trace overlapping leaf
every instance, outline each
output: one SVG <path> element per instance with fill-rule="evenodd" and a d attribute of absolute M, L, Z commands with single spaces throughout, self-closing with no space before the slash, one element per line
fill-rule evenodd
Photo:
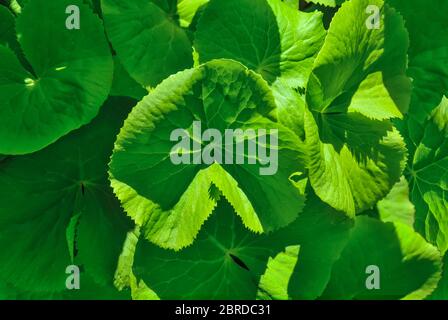
<path fill-rule="evenodd" d="M 399 179 L 405 163 L 406 148 L 403 139 L 388 119 L 401 117 L 409 102 L 410 80 L 405 76 L 406 62 L 407 34 L 400 16 L 381 1 L 356 0 L 345 3 L 337 13 L 332 22 L 325 43 L 316 60 L 307 90 L 307 102 L 310 112 L 305 113 L 305 133 L 310 152 L 309 176 L 312 185 L 319 197 L 337 209 L 353 215 L 371 207 L 379 200 L 384 197 Z M 381 20 L 380 29 L 368 29 L 365 23 L 366 19 L 365 8 L 370 4 L 377 4 L 385 18 Z"/>
<path fill-rule="evenodd" d="M 290 278 L 296 266 L 300 249 L 300 246 L 290 246 L 285 249 L 285 251 L 280 253 L 275 257 L 268 260 L 265 273 L 260 277 L 259 286 L 257 294 L 257 299 L 264 300 L 289 300 L 288 287 Z"/>
<path fill-rule="evenodd" d="M 357 0 L 314 0 L 300 13 L 298 0 L 78 0 L 68 1 L 20 0 L 10 11 L 0 4 L 0 248 L 0 299 L 259 299 L 447 299 L 448 199 L 448 99 L 442 97 L 448 93 L 448 25 L 444 16 L 445 1 Z M 222 163 L 216 153 L 220 138 L 196 136 L 197 122 L 203 131 L 215 128 L 224 138 L 226 129 L 256 130 L 245 142 L 278 151 L 278 161 L 271 157 L 272 175 L 259 174 L 268 166 L 259 154 L 243 153 L 244 163 Z M 133 110 L 119 134 L 109 167 L 109 178 L 118 201 L 111 192 L 106 172 L 115 137 L 133 101 L 113 97 L 93 121 L 107 95 L 143 99 Z M 81 290 L 65 291 L 66 267 L 72 264 L 81 266 Z M 78 5 L 81 13 L 81 30 L 65 29 L 66 6 Z M 194 147 L 187 150 L 171 138 L 178 128 Z M 369 271 L 378 270 L 380 289 L 368 290 Z M 262 140 L 270 129 L 278 130 L 278 144 Z M 373 5 L 380 9 L 379 27 L 370 25 Z M 101 22 L 103 15 L 114 54 L 113 62 Z M 220 154 L 225 155 L 242 140 L 223 144 Z M 136 223 L 134 231 L 119 204 Z M 410 189 L 402 176 L 409 152 L 406 174 Z M 326 39 L 320 11 L 329 30 Z M 112 288 L 113 271 L 119 293 Z M 212 161 L 201 159 L 205 149 Z"/>
<path fill-rule="evenodd" d="M 416 1 L 386 0 L 403 15 L 410 38 L 409 59 L 408 75 L 413 79 L 413 88 L 412 101 L 410 107 L 410 115 L 413 119 L 421 124 L 424 122 L 441 100 L 442 96 L 448 92 L 448 32 L 448 22 L 444 14 L 448 11 L 448 2 L 443 0 Z"/>
<path fill-rule="evenodd" d="M 271 235 L 258 235 L 248 232 L 236 217 L 231 206 L 221 201 L 217 207 L 216 211 L 206 223 L 192 246 L 177 253 L 159 248 L 145 241 L 140 241 L 137 248 L 133 270 L 136 276 L 141 279 L 163 299 L 255 299 L 256 295 L 264 288 L 274 295 L 270 298 L 279 298 L 271 289 L 279 284 L 263 276 L 269 260 L 284 250 L 285 247 L 300 245 L 303 249 L 302 243 L 308 247 L 308 253 L 302 262 L 299 258 L 299 265 L 292 264 L 289 273 L 305 269 L 309 270 L 318 269 L 314 272 L 308 273 L 309 281 L 301 281 L 301 289 L 305 295 L 307 283 L 313 286 L 315 291 L 320 285 L 312 282 L 328 272 L 328 278 L 330 270 L 326 263 L 332 264 L 327 255 L 337 255 L 337 252 L 329 252 L 340 243 L 317 245 L 326 250 L 318 252 L 311 242 L 311 233 L 321 228 L 327 232 L 337 230 L 349 230 L 351 223 L 340 214 L 337 219 L 326 214 L 320 215 L 320 211 L 314 211 L 305 218 L 301 219 L 284 229 L 279 230 Z M 281 289 L 284 295 L 288 289 L 287 281 Z M 336 231 L 335 240 L 342 234 Z M 329 236 L 334 237 L 330 233 L 326 233 L 323 237 Z M 235 283 L 238 283 L 238 290 L 234 289 Z M 315 220 L 317 215 L 322 220 Z M 324 276 L 323 283 L 327 284 Z M 183 274 L 178 274 L 181 269 Z"/>
<path fill-rule="evenodd" d="M 21 47 L 32 69 L 28 70 L 21 65 L 16 55 L 10 48 L 0 45 L 0 154 L 22 154 L 37 151 L 50 144 L 69 132 L 91 121 L 97 114 L 109 91 L 112 80 L 113 64 L 101 22 L 82 1 L 56 1 L 34 0 L 26 5 L 17 20 L 16 29 Z M 66 29 L 66 8 L 70 5 L 77 5 L 80 9 L 81 28 L 72 30 Z"/>
<path fill-rule="evenodd" d="M 429 295 L 436 287 L 441 275 L 441 259 L 439 251 L 434 247 L 426 242 L 420 235 L 407 226 L 399 223 L 386 223 L 363 216 L 356 219 L 355 226 L 351 233 L 349 242 L 342 253 L 340 258 L 333 267 L 331 279 L 322 297 L 326 299 L 422 299 Z M 373 290 L 367 284 L 377 285 Z M 368 278 L 376 275 L 376 280 Z"/>
<path fill-rule="evenodd" d="M 380 219 L 385 222 L 400 222 L 413 228 L 415 217 L 415 207 L 410 200 L 409 193 L 409 187 L 408 183 L 404 177 L 402 177 L 399 182 L 395 185 L 387 196 L 383 199 L 377 203 L 378 214 Z"/>
<path fill-rule="evenodd" d="M 448 298 L 448 254 L 445 254 L 444 258 L 443 259 L 443 267 L 442 276 L 438 284 L 436 289 L 433 291 L 431 295 L 426 298 L 429 300 L 447 300 Z"/>
<path fill-rule="evenodd" d="M 110 96 L 115 96 L 130 97 L 137 100 L 141 100 L 148 92 L 139 84 L 133 79 L 130 76 L 123 66 L 119 59 L 116 57 L 114 57 L 114 76 L 112 85 L 111 89 L 109 93 Z"/>
<path fill-rule="evenodd" d="M 304 211 L 299 218 L 284 230 L 280 230 L 277 234 L 279 238 L 284 237 L 296 240 L 284 244 L 287 245 L 300 245 L 300 255 L 295 269 L 289 281 L 288 292 L 291 299 L 317 299 L 323 292 L 330 278 L 332 267 L 334 263 L 339 257 L 348 240 L 350 230 L 353 226 L 353 221 L 341 212 L 338 212 L 328 205 L 324 203 L 315 195 L 310 191 Z M 278 238 L 270 240 L 278 242 Z"/>
<path fill-rule="evenodd" d="M 415 151 L 409 167 L 407 171 L 407 177 L 410 183 L 411 193 L 411 198 L 416 208 L 416 215 L 415 228 L 422 234 L 432 243 L 436 244 L 444 254 L 448 248 L 448 204 L 447 200 L 448 194 L 448 121 L 448 99 L 443 98 L 439 106 L 434 110 L 431 118 L 427 120 L 423 128 L 422 132 L 417 134 L 422 136 L 421 140 L 412 147 Z M 420 125 L 416 128 L 410 127 L 410 135 L 417 136 L 412 130 L 420 130 Z"/>
<path fill-rule="evenodd" d="M 163 299 L 255 299 L 257 290 L 257 282 L 256 269 L 261 273 L 271 252 L 276 252 L 262 243 L 257 243 L 257 235 L 249 232 L 244 227 L 233 212 L 233 208 L 229 204 L 223 203 L 218 206 L 217 210 L 206 223 L 192 246 L 177 253 L 169 250 L 162 249 L 142 239 L 138 242 L 133 270 L 136 276 L 142 280 Z M 235 290 L 235 283 L 238 283 L 238 290 Z"/>
<path fill-rule="evenodd" d="M 177 10 L 179 17 L 179 22 L 181 26 L 185 27 L 189 27 L 191 24 L 195 19 L 196 15 L 200 12 L 201 8 L 205 7 L 209 0 L 179 0 L 177 6 Z"/>
<path fill-rule="evenodd" d="M 112 0 L 102 0 L 102 9 L 107 33 L 123 65 L 132 77 L 145 87 L 153 87 L 170 75 L 193 65 L 193 54 L 192 45 L 186 30 L 180 26 L 177 20 L 177 1 L 159 0 L 138 0 L 134 1 Z"/>
<path fill-rule="evenodd" d="M 352 221 L 342 214 L 337 212 L 314 197 L 305 212 L 292 224 L 271 234 L 265 235 L 258 235 L 248 232 L 235 215 L 231 206 L 225 201 L 219 201 L 214 213 L 201 230 L 195 242 L 190 247 L 178 252 L 162 249 L 141 238 L 138 243 L 134 261 L 134 249 L 126 251 L 121 260 L 118 284 L 129 283 L 128 279 L 134 276 L 150 288 L 162 299 L 253 299 L 257 296 L 261 299 L 286 299 L 289 294 L 294 298 L 316 298 L 322 293 L 330 277 L 331 267 L 338 258 L 348 238 Z M 306 250 L 297 262 L 297 249 L 300 244 L 300 251 Z M 279 258 L 289 260 L 288 266 L 280 265 Z M 235 283 L 238 283 L 238 290 L 234 290 Z M 279 276 L 279 270 L 286 273 Z M 277 283 L 280 276 L 282 283 Z M 133 264 L 133 270 L 128 269 Z M 286 258 L 284 251 L 287 248 Z"/>
<path fill-rule="evenodd" d="M 325 34 L 322 23 L 322 14 L 318 12 L 310 13 L 299 12 L 290 5 L 279 0 L 213 0 L 209 4 L 200 18 L 195 36 L 195 46 L 198 52 L 200 61 L 204 62 L 218 58 L 225 58 L 237 60 L 249 68 L 262 75 L 271 85 L 279 110 L 279 120 L 300 135 L 303 135 L 303 99 L 298 91 L 306 86 L 317 52 L 321 48 Z"/>
<path fill-rule="evenodd" d="M 289 130 L 278 123 L 275 118 L 276 107 L 271 92 L 262 78 L 238 63 L 228 60 L 218 60 L 206 64 L 196 69 L 187 70 L 167 79 L 136 106 L 127 120 L 118 138 L 110 166 L 113 188 L 128 214 L 141 226 L 146 238 L 164 247 L 178 249 L 191 244 L 202 224 L 212 212 L 216 202 L 209 190 L 213 185 L 228 199 L 246 226 L 256 232 L 269 231 L 286 225 L 294 220 L 304 205 L 303 188 L 296 187 L 304 183 L 305 155 L 302 142 Z M 212 164 L 197 163 L 191 158 L 201 156 L 207 148 L 219 143 L 215 137 L 196 146 L 190 144 L 190 150 L 173 149 L 177 143 L 170 141 L 172 132 L 178 129 L 189 139 L 199 140 L 194 131 L 195 121 L 201 121 L 202 130 L 216 129 L 225 137 L 225 130 L 251 129 L 255 132 L 254 136 L 240 140 L 227 141 L 223 139 L 222 159 Z M 250 154 L 250 148 L 243 149 L 243 164 L 236 164 L 234 158 L 227 164 L 224 158 L 229 153 L 235 156 L 236 145 L 248 140 L 278 154 L 278 159 L 263 165 L 259 154 Z M 278 130 L 278 146 L 268 139 L 259 140 L 271 130 Z M 189 158 L 189 162 L 174 164 L 171 158 L 173 151 Z M 273 169 L 273 173 L 262 175 L 263 169 Z M 250 164 L 250 157 L 257 157 L 254 164 Z"/>
<path fill-rule="evenodd" d="M 304 87 L 313 64 L 314 58 L 322 43 L 325 34 L 321 22 L 321 14 L 317 13 L 310 14 L 301 12 L 278 0 L 212 0 L 207 7 L 199 22 L 195 38 L 195 46 L 199 52 L 200 61 L 204 62 L 219 58 L 235 59 L 260 74 L 270 83 L 274 83 L 278 78 L 284 79 L 290 87 Z"/>
<path fill-rule="evenodd" d="M 54 144 L 34 154 L 6 158 L 0 164 L 0 245 L 2 249 L 0 253 L 0 278 L 23 291 L 32 292 L 55 292 L 65 290 L 66 272 L 67 265 L 77 264 L 98 283 L 111 286 L 117 258 L 129 224 L 109 186 L 106 170 L 115 135 L 121 125 L 130 103 L 127 99 L 111 100 L 105 105 L 99 117 L 90 125 L 72 133 Z M 78 216 L 74 228 L 69 225 L 73 216 Z"/>

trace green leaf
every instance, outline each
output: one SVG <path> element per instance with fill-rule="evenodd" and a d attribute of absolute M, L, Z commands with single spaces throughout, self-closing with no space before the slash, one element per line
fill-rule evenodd
<path fill-rule="evenodd" d="M 443 259 L 443 266 L 442 277 L 439 282 L 436 289 L 434 291 L 429 297 L 426 298 L 429 300 L 447 300 L 448 298 L 448 254 L 445 254 L 444 258 Z"/>
<path fill-rule="evenodd" d="M 170 16 L 173 17 L 176 15 L 177 11 L 178 0 L 150 0 L 150 2 L 152 2 L 165 12 Z"/>
<path fill-rule="evenodd" d="M 276 108 L 271 92 L 262 78 L 238 63 L 228 60 L 218 60 L 206 64 L 196 69 L 187 70 L 169 78 L 142 100 L 132 111 L 118 137 L 110 166 L 112 185 L 126 212 L 140 225 L 147 239 L 165 248 L 179 249 L 191 244 L 203 223 L 211 213 L 216 203 L 208 192 L 213 183 L 232 205 L 247 227 L 255 232 L 270 231 L 286 225 L 294 220 L 304 205 L 304 195 L 289 178 L 294 174 L 299 182 L 307 179 L 302 175 L 305 169 L 305 152 L 303 144 L 292 132 L 277 122 L 274 116 Z M 231 140 L 223 138 L 223 144 L 217 153 L 223 156 L 212 164 L 195 164 L 189 155 L 194 155 L 196 160 L 211 144 L 207 144 L 205 138 L 201 145 L 191 146 L 190 138 L 198 142 L 201 138 L 195 121 L 201 121 L 202 131 L 215 128 L 224 138 L 226 130 L 254 130 L 255 134 L 248 139 L 278 155 L 278 161 L 271 159 L 271 166 L 279 164 L 276 173 L 262 175 L 263 169 L 268 169 L 267 165 L 263 165 L 259 154 L 251 155 L 248 147 L 244 152 L 242 164 L 236 164 L 235 156 L 226 165 L 224 155 L 235 155 L 236 146 L 243 142 L 243 137 Z M 188 150 L 181 150 L 170 138 L 175 129 L 180 129 L 189 141 Z M 278 146 L 267 140 L 261 140 L 271 130 L 278 130 Z M 175 165 L 170 156 L 181 152 L 189 158 L 186 162 Z M 249 157 L 255 157 L 255 164 L 250 164 Z"/>
<path fill-rule="evenodd" d="M 114 96 L 130 97 L 140 101 L 148 92 L 139 84 L 133 79 L 130 76 L 121 63 L 117 57 L 114 57 L 114 75 L 112 87 L 109 95 Z"/>
<path fill-rule="evenodd" d="M 63 292 L 32 292 L 18 289 L 10 284 L 2 284 L 0 281 L 0 299 L 5 300 L 130 300 L 131 297 L 129 292 L 118 292 L 112 285 L 99 285 L 93 280 L 91 276 L 85 273 L 81 273 L 80 279 L 80 289 L 72 290 L 67 290 Z"/>
<path fill-rule="evenodd" d="M 263 256 L 267 250 L 263 245 L 257 247 L 256 235 L 248 232 L 235 216 L 230 205 L 223 202 L 202 229 L 193 245 L 177 253 L 170 250 L 164 250 L 142 239 L 138 242 L 133 270 L 137 278 L 141 279 L 163 299 L 254 299 L 256 295 L 257 283 L 245 263 L 240 265 L 235 261 L 241 261 L 246 253 L 252 256 L 263 258 L 259 263 L 262 270 L 268 258 Z M 238 290 L 235 290 L 235 283 L 238 283 Z"/>
<path fill-rule="evenodd" d="M 15 18 L 11 12 L 4 6 L 0 6 L 0 45 L 7 47 L 13 51 L 19 60 L 22 65 L 27 70 L 32 70 L 32 69 L 25 57 L 23 53 L 17 38 L 15 27 Z"/>
<path fill-rule="evenodd" d="M 272 85 L 278 78 L 282 78 L 291 88 L 304 87 L 310 74 L 315 56 L 322 45 L 325 33 L 321 21 L 321 13 L 303 13 L 278 0 L 211 0 L 200 19 L 195 36 L 195 46 L 199 54 L 200 61 L 204 62 L 219 58 L 233 59 L 242 63 L 250 69 L 260 74 Z"/>
<path fill-rule="evenodd" d="M 448 183 L 448 99 L 444 97 L 439 106 L 434 110 L 430 119 L 421 127 L 410 127 L 409 135 L 414 136 L 420 135 L 421 138 L 414 147 L 415 151 L 406 175 L 410 185 L 411 198 L 416 208 L 416 215 L 415 228 L 419 232 L 430 242 L 437 245 L 441 252 L 445 253 L 448 248 L 448 191 L 447 187 Z M 414 133 L 413 130 L 418 130 L 418 133 Z"/>
<path fill-rule="evenodd" d="M 203 7 L 210 1 L 208 0 L 179 0 L 177 5 L 177 9 L 179 17 L 179 22 L 182 27 L 189 27 L 195 18 L 196 15 L 202 7 Z"/>
<path fill-rule="evenodd" d="M 135 251 L 140 233 L 140 227 L 136 226 L 133 231 L 128 232 L 122 251 L 119 257 L 117 269 L 115 273 L 114 282 L 115 287 L 120 291 L 126 288 L 131 288 L 131 295 L 133 300 L 160 300 L 156 293 L 152 290 L 141 280 L 139 281 L 135 276 L 132 269 L 134 262 Z"/>
<path fill-rule="evenodd" d="M 87 273 L 81 273 L 80 280 L 80 290 L 67 290 L 63 292 L 59 293 L 55 293 L 51 298 L 45 298 L 43 299 L 59 300 L 131 300 L 131 295 L 129 291 L 118 292 L 113 286 L 112 283 L 104 284 L 98 284 L 93 276 Z M 34 296 L 36 297 L 20 297 L 17 299 L 42 299 L 42 298 Z"/>
<path fill-rule="evenodd" d="M 5 300 L 11 300 L 15 299 L 15 292 L 12 291 L 12 286 L 9 285 L 1 281 L 0 282 L 0 299 L 4 301 Z"/>
<path fill-rule="evenodd" d="M 407 36 L 401 17 L 379 0 L 374 1 L 361 0 L 345 2 L 332 21 L 324 46 L 317 56 L 307 90 L 307 102 L 310 112 L 305 113 L 305 132 L 307 144 L 311 150 L 309 172 L 311 184 L 319 197 L 336 209 L 346 212 L 351 216 L 370 208 L 380 199 L 384 197 L 399 179 L 405 164 L 406 149 L 402 138 L 389 119 L 401 117 L 409 102 L 410 82 L 405 75 L 406 61 Z M 365 8 L 371 4 L 377 5 L 384 16 L 380 24 L 380 29 L 369 30 L 365 24 L 366 19 Z M 348 30 L 360 30 L 355 33 Z"/>
<path fill-rule="evenodd" d="M 230 204 L 224 200 L 219 201 L 214 213 L 201 230 L 196 240 L 190 247 L 178 252 L 162 249 L 142 239 L 138 242 L 133 270 L 137 278 L 142 280 L 163 299 L 255 299 L 259 290 L 260 279 L 265 272 L 269 260 L 287 247 L 300 246 L 300 257 L 295 268 L 293 263 L 288 269 L 292 274 L 289 288 L 291 297 L 314 298 L 321 294 L 329 279 L 332 265 L 339 255 L 348 237 L 352 221 L 324 204 L 314 197 L 311 205 L 298 219 L 288 226 L 270 234 L 259 235 L 248 232 L 236 217 Z M 275 283 L 263 281 L 265 290 L 271 288 Z M 285 283 L 281 287 L 284 295 L 286 290 Z M 238 290 L 235 290 L 235 283 L 238 283 Z"/>
<path fill-rule="evenodd" d="M 87 186 L 83 201 L 83 209 L 81 215 L 76 242 L 78 251 L 76 263 L 84 265 L 86 272 L 92 275 L 94 281 L 99 284 L 106 285 L 112 285 L 113 276 L 115 271 L 117 259 L 126 233 L 130 228 L 130 224 L 120 207 L 119 203 L 112 193 L 110 187 L 104 179 L 99 186 L 91 185 L 92 191 Z M 97 171 L 105 174 L 106 162 L 103 158 L 102 168 Z M 112 149 L 109 146 L 108 153 Z"/>
<path fill-rule="evenodd" d="M 168 76 L 179 71 L 193 66 L 193 54 L 192 45 L 185 29 L 180 27 L 173 11 L 173 4 L 164 1 L 148 0 L 125 1 L 117 0 L 102 0 L 102 9 L 107 33 L 120 60 L 131 76 L 144 87 L 151 87 L 155 86 Z"/>
<path fill-rule="evenodd" d="M 203 62 L 218 58 L 224 58 L 233 59 L 242 63 L 250 69 L 262 75 L 271 85 L 278 108 L 278 120 L 303 138 L 303 116 L 304 112 L 303 99 L 296 91 L 305 88 L 316 56 L 324 41 L 325 33 L 322 23 L 322 14 L 318 12 L 310 13 L 298 12 L 298 4 L 294 9 L 290 4 L 277 0 L 213 0 L 206 8 L 199 21 L 195 35 L 195 47 L 199 54 L 200 61 Z"/>
<path fill-rule="evenodd" d="M 18 59 L 10 49 L 0 45 L 0 154 L 22 154 L 37 151 L 54 142 L 62 136 L 79 127 L 90 122 L 97 114 L 109 91 L 112 80 L 113 64 L 100 20 L 80 0 L 70 1 L 66 0 L 56 1 L 35 0 L 27 4 L 17 20 L 16 28 L 21 47 L 34 71 L 29 72 L 20 64 Z M 81 28 L 77 30 L 66 30 L 65 22 L 68 16 L 65 12 L 68 5 L 77 5 L 80 9 Z"/>
<path fill-rule="evenodd" d="M 398 223 L 386 223 L 364 216 L 356 218 L 355 226 L 351 233 L 349 242 L 342 253 L 340 258 L 334 265 L 330 282 L 321 298 L 326 299 L 423 299 L 435 289 L 440 278 L 441 270 L 441 259 L 440 254 L 436 248 L 429 244 L 418 234 L 409 227 Z M 368 285 L 376 284 L 371 277 L 378 274 L 377 282 L 379 289 L 367 289 Z"/>
<path fill-rule="evenodd" d="M 305 115 L 305 131 L 307 136 L 306 141 L 310 151 L 309 175 L 312 186 L 321 199 L 335 208 L 345 212 L 350 216 L 363 211 L 371 207 L 380 199 L 387 195 L 389 191 L 400 178 L 406 162 L 406 150 L 404 141 L 396 129 L 387 121 L 370 120 L 363 116 L 356 113 L 339 114 L 318 116 L 316 120 L 308 111 Z M 322 129 L 319 128 L 316 122 L 320 123 Z"/>
<path fill-rule="evenodd" d="M 409 186 L 405 178 L 401 177 L 400 181 L 395 185 L 387 196 L 383 199 L 377 203 L 377 207 L 380 219 L 385 222 L 400 222 L 411 227 L 414 225 L 415 207 L 409 199 Z"/>
<path fill-rule="evenodd" d="M 134 258 L 136 246 L 140 235 L 140 227 L 136 226 L 134 230 L 128 232 L 125 240 L 123 246 L 120 256 L 119 256 L 117 268 L 115 272 L 114 280 L 114 284 L 116 288 L 121 292 L 124 288 L 131 287 L 132 277 L 134 277 L 132 271 L 132 267 L 134 262 Z"/>
<path fill-rule="evenodd" d="M 259 287 L 257 294 L 257 299 L 262 300 L 289 300 L 288 289 L 289 281 L 297 263 L 300 249 L 300 246 L 291 246 L 286 248 L 284 252 L 279 253 L 275 258 L 269 258 L 266 271 L 260 278 Z"/>
<path fill-rule="evenodd" d="M 278 117 L 280 122 L 287 127 L 294 131 L 301 139 L 305 140 L 304 121 L 305 110 L 306 108 L 305 97 L 302 95 L 301 88 L 290 88 L 283 79 L 278 79 L 271 87 L 278 109 Z"/>
<path fill-rule="evenodd" d="M 287 227 L 276 232 L 275 236 L 270 237 L 271 242 L 281 242 L 287 245 L 300 245 L 300 255 L 295 269 L 290 279 L 288 291 L 289 295 L 292 299 L 316 299 L 322 294 L 330 278 L 332 266 L 339 257 L 348 240 L 350 230 L 353 225 L 353 220 L 324 203 L 315 195 L 310 191 L 304 211 L 297 220 Z M 282 239 L 290 239 L 288 243 L 282 242 Z"/>
<path fill-rule="evenodd" d="M 7 46 L 14 50 L 19 47 L 19 45 L 16 37 L 15 26 L 15 19 L 11 12 L 5 7 L 0 5 L 0 45 Z"/>
<path fill-rule="evenodd" d="M 412 99 L 410 107 L 410 113 L 414 120 L 423 124 L 432 111 L 438 104 L 442 98 L 442 96 L 448 92 L 448 46 L 448 21 L 446 18 L 446 12 L 448 12 L 448 2 L 443 0 L 417 1 L 388 0 L 388 2 L 398 10 L 403 16 L 410 36 L 409 63 L 408 75 L 413 79 L 413 90 Z"/>
<path fill-rule="evenodd" d="M 314 64 L 313 74 L 308 85 L 307 101 L 311 109 L 321 113 L 352 112 L 357 112 L 369 118 L 379 120 L 402 117 L 402 113 L 407 110 L 410 98 L 410 81 L 405 75 L 407 59 L 406 52 L 408 45 L 408 37 L 402 18 L 392 9 L 385 5 L 382 0 L 359 0 L 344 3 L 333 19 L 322 49 L 319 53 Z M 365 9 L 370 5 L 377 5 L 384 17 L 380 21 L 380 29 L 368 29 L 366 25 L 367 16 Z M 360 30 L 360 33 L 348 33 L 348 30 Z"/>
<path fill-rule="evenodd" d="M 205 224 L 193 245 L 179 252 L 165 250 L 142 239 L 138 242 L 133 270 L 137 278 L 142 280 L 162 299 L 255 299 L 257 293 L 259 278 L 264 271 L 269 257 L 274 255 L 285 248 L 285 241 L 271 241 L 269 237 L 257 235 L 248 231 L 241 223 L 233 212 L 233 208 L 225 201 L 220 201 L 215 212 Z M 239 290 L 234 290 L 237 282 Z"/>
<path fill-rule="evenodd" d="M 160 299 L 157 294 L 144 283 L 144 281 L 140 280 L 139 283 L 136 279 L 132 274 L 131 283 L 131 288 L 132 300 L 160 300 Z"/>
<path fill-rule="evenodd" d="M 299 6 L 299 2 L 301 1 L 297 0 L 280 0 L 283 2 L 288 5 L 292 8 L 296 10 L 298 10 Z"/>
<path fill-rule="evenodd" d="M 106 166 L 112 150 L 114 138 L 128 110 L 129 102 L 123 99 L 113 99 L 104 105 L 102 112 L 91 124 L 68 135 L 56 143 L 34 154 L 14 157 L 9 157 L 0 163 L 0 245 L 0 278 L 14 284 L 17 288 L 27 292 L 53 292 L 65 290 L 66 267 L 73 264 L 80 266 L 99 284 L 111 284 L 121 246 L 127 230 L 130 226 L 112 192 L 107 179 Z M 74 263 L 70 260 L 73 247 L 69 248 L 67 242 L 67 231 L 76 215 L 80 215 L 76 230 L 69 231 L 72 246 L 76 242 L 77 252 L 74 256 Z"/>
<path fill-rule="evenodd" d="M 92 9 L 94 13 L 95 13 L 99 16 L 102 17 L 101 6 L 101 0 L 84 0 L 84 2 L 88 4 Z"/>

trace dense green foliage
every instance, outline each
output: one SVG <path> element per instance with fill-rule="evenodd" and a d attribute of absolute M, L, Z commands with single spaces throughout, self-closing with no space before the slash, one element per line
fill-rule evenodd
<path fill-rule="evenodd" d="M 0 2 L 0 299 L 448 299 L 448 19 L 447 0 L 322 0 L 310 2 L 271 0 L 21 0 Z M 195 139 L 194 126 L 199 120 L 204 130 L 213 129 L 224 136 L 227 130 L 255 130 L 247 140 L 259 149 L 267 147 L 278 151 L 278 168 L 273 175 L 262 175 L 264 157 L 246 152 L 241 163 L 173 163 L 171 133 L 180 127 Z M 80 289 L 70 290 L 66 286 L 68 265 L 80 267 Z M 266 141 L 266 130 L 278 131 L 278 142 Z M 378 270 L 378 287 L 368 287 L 373 270 Z M 67 28 L 67 19 L 78 19 L 79 28 Z M 70 18 L 69 6 L 79 8 L 79 17 Z M 369 26 L 374 8 L 378 8 L 377 24 Z M 224 150 L 237 148 L 235 141 L 225 145 Z"/>

